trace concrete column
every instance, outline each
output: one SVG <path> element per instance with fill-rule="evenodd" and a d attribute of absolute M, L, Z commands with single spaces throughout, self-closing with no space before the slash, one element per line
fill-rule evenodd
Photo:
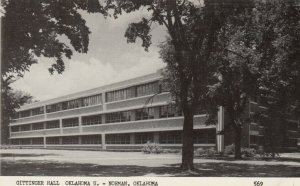
<path fill-rule="evenodd" d="M 46 137 L 45 135 L 43 138 L 43 147 L 46 148 L 47 148 Z"/>
<path fill-rule="evenodd" d="M 11 144 L 11 139 L 10 141 L 11 135 L 11 126 L 8 127 L 9 131 L 9 137 L 8 135 L 9 138 L 8 143 Z M 1 132 L 1 128 L 0 130 Z"/>
<path fill-rule="evenodd" d="M 102 149 L 105 150 L 106 149 L 105 138 L 105 134 L 103 133 L 101 134 L 102 142 L 101 140 L 102 145 Z"/>
<path fill-rule="evenodd" d="M 136 119 L 136 115 L 135 110 L 131 110 L 130 113 L 131 121 L 135 121 Z"/>
<path fill-rule="evenodd" d="M 59 119 L 59 124 L 60 130 L 60 134 L 63 134 L 62 119 Z"/>
<path fill-rule="evenodd" d="M 135 144 L 135 134 L 134 133 L 130 133 L 130 144 Z"/>
<path fill-rule="evenodd" d="M 77 137 L 79 138 L 78 143 L 78 144 L 82 144 L 82 137 L 81 136 Z"/>
<path fill-rule="evenodd" d="M 154 110 L 154 119 L 158 119 L 159 117 L 159 107 L 155 107 L 153 108 Z"/>
<path fill-rule="evenodd" d="M 218 122 L 216 127 L 216 131 L 217 135 L 216 133 L 217 148 L 217 152 L 224 152 L 224 107 L 220 106 L 219 108 L 218 115 Z"/>
<path fill-rule="evenodd" d="M 106 106 L 105 97 L 106 95 L 105 94 L 107 93 L 103 92 L 102 95 L 102 103 L 103 111 L 106 111 Z"/>
<path fill-rule="evenodd" d="M 79 119 L 79 132 L 81 135 L 82 131 L 82 116 L 79 116 L 78 121 Z"/>
<path fill-rule="evenodd" d="M 106 123 L 106 118 L 105 114 L 102 114 L 101 117 L 101 122 L 102 124 Z"/>
<path fill-rule="evenodd" d="M 61 146 L 62 142 L 62 137 L 59 137 L 59 143 Z"/>
<path fill-rule="evenodd" d="M 44 119 L 46 119 L 47 118 L 46 105 L 42 106 L 44 107 Z"/>
<path fill-rule="evenodd" d="M 155 143 L 159 143 L 159 132 L 154 132 L 154 140 L 153 138 L 154 142 Z"/>

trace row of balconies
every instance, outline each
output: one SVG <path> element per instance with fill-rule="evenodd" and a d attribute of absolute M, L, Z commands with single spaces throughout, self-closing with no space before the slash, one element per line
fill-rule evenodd
<path fill-rule="evenodd" d="M 80 126 L 64 128 L 46 129 L 30 131 L 11 132 L 11 138 L 31 137 L 54 136 L 68 135 L 89 134 L 112 133 L 140 132 L 156 131 L 171 130 L 182 130 L 183 124 L 183 117 L 174 117 L 172 118 L 165 118 L 144 120 L 123 122 L 117 123 L 112 123 L 92 125 L 86 126 Z M 205 123 L 206 119 L 206 115 L 199 115 L 194 117 L 194 129 L 209 128 L 214 128 L 214 125 L 207 126 Z"/>
<path fill-rule="evenodd" d="M 171 97 L 169 93 L 163 93 L 155 96 L 151 95 L 150 95 L 142 97 L 127 99 L 129 100 L 115 101 L 117 102 L 106 103 L 102 105 L 95 105 L 87 107 L 84 107 L 67 110 L 60 111 L 39 115 L 23 118 L 12 120 L 11 125 L 26 124 L 26 123 L 41 122 L 47 120 L 51 120 L 65 118 L 69 118 L 73 116 L 80 116 L 85 115 L 98 114 L 110 112 L 114 112 L 126 110 L 131 110 L 131 109 L 147 107 L 163 105 L 167 104 L 171 101 Z M 149 99 L 151 99 L 150 101 L 149 103 Z M 145 104 L 148 103 L 147 105 Z"/>

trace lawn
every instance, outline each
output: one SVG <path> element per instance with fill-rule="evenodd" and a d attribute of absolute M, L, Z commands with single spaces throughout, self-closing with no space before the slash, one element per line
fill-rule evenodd
<path fill-rule="evenodd" d="M 276 160 L 240 160 L 236 161 L 232 159 L 218 159 L 196 158 L 194 159 L 196 170 L 193 172 L 184 172 L 179 169 L 181 158 L 181 154 L 145 154 L 138 152 L 115 152 L 93 151 L 78 151 L 56 150 L 40 150 L 18 149 L 1 149 L 0 153 L 1 157 L 1 175 L 4 176 L 193 176 L 208 177 L 215 176 L 219 177 L 223 176 L 240 177 L 300 177 L 300 154 L 285 154 L 280 158 Z"/>

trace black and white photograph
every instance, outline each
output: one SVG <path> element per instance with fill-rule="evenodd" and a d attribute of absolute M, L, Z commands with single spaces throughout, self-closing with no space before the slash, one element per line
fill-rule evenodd
<path fill-rule="evenodd" d="M 300 117 L 300 1 L 296 0 L 1 0 L 1 126 L 0 177 L 14 176 L 14 185 L 76 185 L 139 186 L 162 185 L 155 178 L 165 177 L 170 178 L 182 177 L 187 179 L 200 178 L 218 177 L 222 178 L 290 178 L 298 180 L 292 184 L 300 184 Z M 126 180 L 101 182 L 93 181 L 75 181 L 86 177 L 142 177 L 132 182 Z M 43 181 L 35 180 L 44 177 L 72 177 L 76 180 L 61 182 L 51 179 Z M 271 185 L 257 179 L 249 184 L 255 186 Z M 18 179 L 22 177 L 35 179 Z"/>

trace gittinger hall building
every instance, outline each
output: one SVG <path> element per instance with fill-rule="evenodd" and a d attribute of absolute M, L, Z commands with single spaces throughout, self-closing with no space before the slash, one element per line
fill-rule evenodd
<path fill-rule="evenodd" d="M 10 127 L 10 145 L 26 148 L 73 149 L 116 150 L 141 150 L 143 145 L 149 141 L 157 143 L 163 148 L 172 149 L 177 148 L 181 148 L 183 123 L 183 118 L 182 113 L 176 111 L 169 92 L 162 91 L 161 83 L 162 77 L 161 71 L 143 76 L 68 95 L 48 100 L 25 105 L 18 109 L 15 117 L 11 119 Z M 224 129 L 226 115 L 221 107 L 218 114 L 218 122 L 214 125 L 206 125 L 205 122 L 207 118 L 205 114 L 199 113 L 194 116 L 194 143 L 195 148 L 215 148 L 219 151 L 223 151 L 225 145 L 232 144 L 231 135 L 225 136 L 219 132 Z M 243 127 L 242 144 L 246 147 L 257 146 L 263 144 L 264 131 L 264 127 L 255 122 L 251 122 Z M 283 146 L 289 148 L 296 148 L 298 139 L 298 122 L 289 121 L 285 133 L 286 138 Z M 256 111 L 262 108 L 256 102 L 250 101 L 244 115 L 250 116 Z"/>

